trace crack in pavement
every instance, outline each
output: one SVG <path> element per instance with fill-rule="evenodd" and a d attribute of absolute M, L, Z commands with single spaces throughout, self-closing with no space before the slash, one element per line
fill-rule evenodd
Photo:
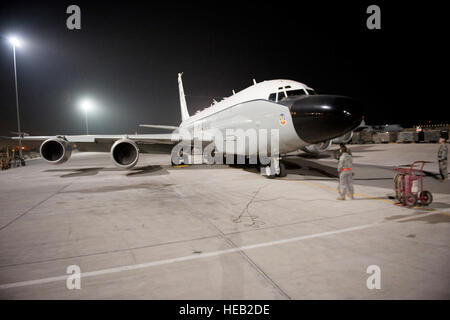
<path fill-rule="evenodd" d="M 242 222 L 242 217 L 248 218 L 251 220 L 251 224 L 247 224 L 246 226 L 257 228 L 258 228 L 263 225 L 265 225 L 265 222 L 263 221 L 258 220 L 259 216 L 255 215 L 251 215 L 249 211 L 249 206 L 253 203 L 254 203 L 255 199 L 261 190 L 269 184 L 265 184 L 258 189 L 247 203 L 245 207 L 237 217 L 234 217 L 232 221 L 235 223 L 239 223 Z M 247 213 L 247 215 L 243 214 Z"/>

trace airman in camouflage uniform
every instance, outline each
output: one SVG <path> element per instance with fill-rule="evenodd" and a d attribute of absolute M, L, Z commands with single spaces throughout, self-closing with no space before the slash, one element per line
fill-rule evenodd
<path fill-rule="evenodd" d="M 440 145 L 438 153 L 438 157 L 440 176 L 441 174 L 442 181 L 446 181 L 447 179 L 448 174 L 447 167 L 447 162 L 448 150 L 446 142 L 444 138 L 440 138 L 439 141 Z"/>
<path fill-rule="evenodd" d="M 340 148 L 335 151 L 335 156 L 336 160 L 339 160 L 341 155 L 342 155 L 342 147 L 346 147 L 344 143 L 340 143 Z M 352 155 L 352 154 L 351 150 L 347 148 L 347 152 L 351 157 Z"/>
<path fill-rule="evenodd" d="M 339 179 L 340 196 L 336 199 L 341 200 L 345 200 L 346 193 L 348 192 L 350 199 L 353 199 L 353 192 L 354 194 L 353 185 L 352 159 L 350 154 L 349 156 L 346 146 L 341 147 L 342 154 L 339 159 L 339 163 L 337 169 L 339 173 Z"/>

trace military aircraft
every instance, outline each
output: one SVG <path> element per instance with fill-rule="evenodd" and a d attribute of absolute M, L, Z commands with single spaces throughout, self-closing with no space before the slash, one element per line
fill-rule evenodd
<path fill-rule="evenodd" d="M 288 153 L 301 149 L 306 152 L 317 153 L 329 149 L 333 139 L 346 135 L 359 125 L 363 117 L 363 106 L 356 100 L 345 96 L 316 94 L 313 89 L 300 82 L 282 79 L 257 82 L 253 79 L 253 85 L 231 95 L 191 116 L 188 110 L 182 80 L 182 73 L 178 73 L 178 80 L 182 123 L 178 126 L 141 124 L 142 127 L 149 127 L 172 131 L 168 134 L 134 134 L 86 135 L 30 136 L 22 137 L 23 140 L 41 140 L 40 152 L 43 159 L 53 164 L 59 164 L 69 160 L 75 143 L 79 151 L 99 151 L 110 152 L 113 163 L 120 168 L 131 169 L 138 163 L 140 153 L 172 153 L 172 165 L 180 164 L 185 158 L 186 148 L 174 148 L 180 144 L 191 146 L 200 139 L 202 149 L 206 145 L 213 146 L 212 153 L 216 159 L 216 155 L 237 156 L 248 158 L 255 156 L 268 178 L 286 176 L 285 166 L 279 161 Z M 254 131 L 258 132 L 265 131 L 270 136 L 277 132 L 276 148 L 273 142 L 268 142 L 264 153 L 270 159 L 270 163 L 259 161 L 261 148 L 246 147 L 239 149 L 234 146 L 227 148 L 230 143 L 237 141 L 233 133 Z M 197 139 L 199 131 L 201 138 Z"/>

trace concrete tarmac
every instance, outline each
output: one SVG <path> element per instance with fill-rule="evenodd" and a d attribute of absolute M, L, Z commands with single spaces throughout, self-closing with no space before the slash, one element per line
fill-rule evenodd
<path fill-rule="evenodd" d="M 429 144 L 389 144 L 385 145 L 353 145 L 356 200 L 337 201 L 337 162 L 327 152 L 318 159 L 302 154 L 287 157 L 288 177 L 280 179 L 266 179 L 255 170 L 238 166 L 217 165 L 169 166 L 169 156 L 142 155 L 137 167 L 130 171 L 122 171 L 112 164 L 108 153 L 74 153 L 69 161 L 59 166 L 52 166 L 41 160 L 31 160 L 26 167 L 0 172 L 0 299 L 450 299 L 450 184 L 441 182 L 435 176 L 438 171 L 436 162 L 426 165 L 425 188 L 433 193 L 434 201 L 429 207 L 404 208 L 389 197 L 393 195 L 393 166 L 417 160 L 435 161 L 438 146 Z M 74 264 L 81 269 L 80 290 L 67 288 L 68 268 Z M 378 266 L 380 271 L 380 289 L 368 289 L 368 266 Z"/>

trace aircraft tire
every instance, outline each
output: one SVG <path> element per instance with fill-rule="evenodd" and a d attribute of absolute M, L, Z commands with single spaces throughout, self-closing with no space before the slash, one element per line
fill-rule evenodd
<path fill-rule="evenodd" d="M 280 161 L 279 163 L 280 173 L 276 176 L 279 177 L 286 177 L 287 174 L 285 165 L 284 163 Z"/>
<path fill-rule="evenodd" d="M 265 166 L 266 173 L 266 177 L 269 179 L 274 179 L 276 176 L 276 174 L 272 174 L 271 171 L 271 166 L 269 165 L 270 166 Z"/>

